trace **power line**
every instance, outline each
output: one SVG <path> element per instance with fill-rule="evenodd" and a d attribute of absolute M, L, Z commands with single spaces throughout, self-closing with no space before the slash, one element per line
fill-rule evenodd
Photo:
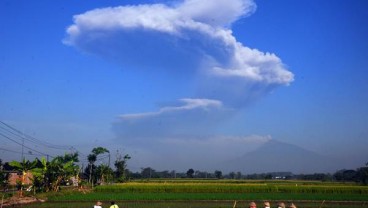
<path fill-rule="evenodd" d="M 40 151 L 33 149 L 32 148 L 25 145 L 24 144 L 24 140 L 30 141 L 29 140 L 23 136 L 21 136 L 16 133 L 15 132 L 5 128 L 2 126 L 0 126 L 0 130 L 4 130 L 2 132 L 0 131 L 2 133 L 1 135 L 5 138 L 14 142 L 17 144 L 22 146 L 22 153 L 21 151 L 22 158 L 23 160 L 24 155 L 24 147 L 26 147 L 28 149 L 35 151 L 42 154 L 38 155 L 31 153 L 33 154 L 25 154 L 26 155 L 30 155 L 41 156 L 46 155 L 48 158 L 50 155 L 45 153 L 41 153 Z M 21 139 L 21 143 L 14 139 L 10 138 L 11 136 L 11 135 L 19 137 Z M 3 122 L 0 121 L 2 124 Z"/>
<path fill-rule="evenodd" d="M 10 125 L 2 121 L 0 121 L 0 123 L 7 127 L 8 129 L 1 127 L 1 128 L 14 135 L 33 143 L 44 146 L 50 148 L 64 150 L 70 150 L 74 148 L 72 146 L 60 145 L 51 144 L 51 143 L 40 140 L 32 136 L 26 134 Z"/>
<path fill-rule="evenodd" d="M 16 151 L 3 148 L 0 148 L 0 150 L 4 151 L 9 152 L 20 154 L 22 154 L 22 152 L 20 152 Z M 23 153 L 26 155 L 41 156 L 45 156 L 40 154 L 27 153 Z"/>
<path fill-rule="evenodd" d="M 12 126 L 0 120 L 0 135 L 5 138 L 12 141 L 17 144 L 28 149 L 38 153 L 42 155 L 39 156 L 47 155 L 45 156 L 50 156 L 50 157 L 55 158 L 55 157 L 45 153 L 36 150 L 28 146 L 24 145 L 24 140 L 33 144 L 43 146 L 52 149 L 64 150 L 68 150 L 77 152 L 79 156 L 86 157 L 88 156 L 78 151 L 72 146 L 62 145 L 58 145 L 52 144 L 48 142 L 43 141 L 32 136 L 28 135 Z M 107 155 L 97 159 L 96 161 L 100 161 L 105 159 L 109 157 Z M 14 136 L 20 139 L 22 140 L 20 142 L 19 140 L 14 138 Z M 84 161 L 88 161 L 86 158 Z"/>
<path fill-rule="evenodd" d="M 38 153 L 42 155 L 50 155 L 42 152 L 40 152 L 34 149 L 24 145 L 25 144 L 22 144 L 15 140 L 1 133 L 0 132 L 0 136 L 2 136 L 7 139 L 14 142 L 15 143 L 23 146 L 28 149 Z"/>

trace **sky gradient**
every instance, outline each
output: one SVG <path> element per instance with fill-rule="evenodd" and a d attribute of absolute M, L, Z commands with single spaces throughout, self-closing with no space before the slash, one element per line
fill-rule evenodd
<path fill-rule="evenodd" d="M 29 135 L 52 144 L 73 146 L 84 158 L 94 147 L 103 146 L 113 151 L 128 153 L 133 157 L 128 166 L 134 170 L 149 166 L 159 170 L 169 170 L 206 169 L 207 161 L 231 159 L 255 150 L 267 141 L 276 140 L 295 145 L 341 161 L 341 168 L 356 168 L 368 162 L 368 81 L 368 3 L 363 0 L 302 0 L 298 1 L 236 0 L 194 0 L 172 1 L 157 0 L 135 1 L 129 0 L 76 2 L 72 1 L 31 1 L 0 1 L 0 48 L 0 120 Z M 0 145 L 3 149 L 19 151 L 19 145 L 0 135 Z M 61 154 L 65 151 L 42 147 L 29 143 L 30 147 L 52 155 Z M 0 149 L 0 158 L 4 160 L 19 159 L 20 155 Z M 22 140 L 0 129 L 6 136 L 20 141 Z"/>

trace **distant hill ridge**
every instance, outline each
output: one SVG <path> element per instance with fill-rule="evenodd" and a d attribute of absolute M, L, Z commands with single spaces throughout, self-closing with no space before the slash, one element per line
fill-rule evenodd
<path fill-rule="evenodd" d="M 336 159 L 321 155 L 315 152 L 307 150 L 298 146 L 282 142 L 273 139 L 268 141 L 254 151 L 249 152 L 237 158 L 224 162 L 224 170 L 231 171 L 240 171 L 244 173 L 255 173 L 280 171 L 284 172 L 303 173 L 334 173 L 338 168 L 338 162 Z"/>

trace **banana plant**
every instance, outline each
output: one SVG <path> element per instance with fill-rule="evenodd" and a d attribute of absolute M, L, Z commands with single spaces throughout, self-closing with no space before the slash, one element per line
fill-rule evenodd
<path fill-rule="evenodd" d="M 21 185 L 19 193 L 20 198 L 21 197 L 23 197 L 23 190 L 24 182 L 26 178 L 27 173 L 35 168 L 38 162 L 38 160 L 36 159 L 32 162 L 28 161 L 30 160 L 25 160 L 25 158 L 24 157 L 22 162 L 14 161 L 12 161 L 8 164 L 11 166 L 16 170 L 22 173 L 21 181 Z"/>
<path fill-rule="evenodd" d="M 35 168 L 31 171 L 33 175 L 33 180 L 32 178 L 33 185 L 33 189 L 35 195 L 36 191 L 47 190 L 46 182 L 47 184 L 46 175 L 48 167 L 47 160 L 43 157 L 42 157 L 38 164 L 36 168 Z"/>
<path fill-rule="evenodd" d="M 75 176 L 78 172 L 79 171 L 79 167 L 73 163 L 76 162 L 69 154 L 65 154 L 65 156 L 60 156 L 53 159 L 49 164 L 48 169 L 48 173 L 49 181 L 51 185 L 51 189 L 54 191 L 58 191 L 61 184 L 63 180 L 68 180 L 71 176 Z"/>

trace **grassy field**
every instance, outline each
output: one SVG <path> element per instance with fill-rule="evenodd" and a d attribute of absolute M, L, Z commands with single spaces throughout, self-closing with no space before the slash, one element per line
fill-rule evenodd
<path fill-rule="evenodd" d="M 319 207 L 323 203 L 323 207 L 368 207 L 368 187 L 349 183 L 327 183 L 315 181 L 278 181 L 218 180 L 158 180 L 144 181 L 145 180 L 121 184 L 98 186 L 90 193 L 75 192 L 69 191 L 48 195 L 48 202 L 36 207 L 45 207 L 62 208 L 66 203 L 74 205 L 69 207 L 90 207 L 96 200 L 100 200 L 106 203 L 113 200 L 126 207 L 152 207 L 191 208 L 196 207 L 209 208 L 232 207 L 235 200 L 238 201 L 240 207 L 244 207 L 248 201 L 256 201 L 261 202 L 265 200 L 269 200 L 275 203 L 278 201 L 293 202 L 298 202 L 299 207 Z M 33 205 L 21 206 L 24 207 L 34 207 Z"/>
<path fill-rule="evenodd" d="M 322 200 L 335 201 L 368 201 L 368 196 L 361 194 L 330 194 L 310 193 L 306 194 L 294 193 L 249 193 L 245 194 L 239 193 L 107 193 L 98 193 L 94 192 L 89 194 L 75 194 L 49 197 L 49 201 L 92 201 L 97 199 L 106 201 L 113 200 L 117 200 L 121 201 L 126 200 L 132 201 L 159 200 L 166 200 L 164 201 L 173 200 L 243 200 L 317 200 L 324 201 Z"/>
<path fill-rule="evenodd" d="M 330 184 L 296 184 L 274 183 L 218 183 L 214 181 L 210 183 L 195 183 L 191 182 L 173 183 L 168 182 L 164 183 L 151 182 L 149 183 L 133 182 L 119 185 L 99 186 L 95 188 L 95 192 L 106 193 L 104 192 L 113 193 L 233 193 L 291 193 L 300 193 L 304 194 L 308 193 L 327 194 L 357 194 L 368 195 L 368 186 L 347 185 L 335 184 L 337 185 Z"/>
<path fill-rule="evenodd" d="M 137 202 L 125 201 L 116 201 L 120 208 L 232 208 L 234 204 L 234 201 L 163 201 L 141 201 Z M 314 202 L 296 201 L 292 201 L 300 208 L 364 208 L 368 207 L 368 204 L 363 202 L 349 202 L 345 203 L 341 202 Z M 30 208 L 69 208 L 73 207 L 84 208 L 88 208 L 93 207 L 95 201 L 91 201 L 87 202 L 70 202 L 66 203 L 54 202 L 49 202 L 41 204 L 32 204 L 19 206 L 17 207 Z M 244 208 L 250 201 L 238 201 L 235 208 Z M 109 201 L 103 201 L 103 207 L 109 207 Z M 271 202 L 271 206 L 274 207 L 276 204 L 276 202 Z M 262 201 L 255 201 L 260 205 L 262 204 Z M 289 201 L 284 201 L 287 203 Z"/>

